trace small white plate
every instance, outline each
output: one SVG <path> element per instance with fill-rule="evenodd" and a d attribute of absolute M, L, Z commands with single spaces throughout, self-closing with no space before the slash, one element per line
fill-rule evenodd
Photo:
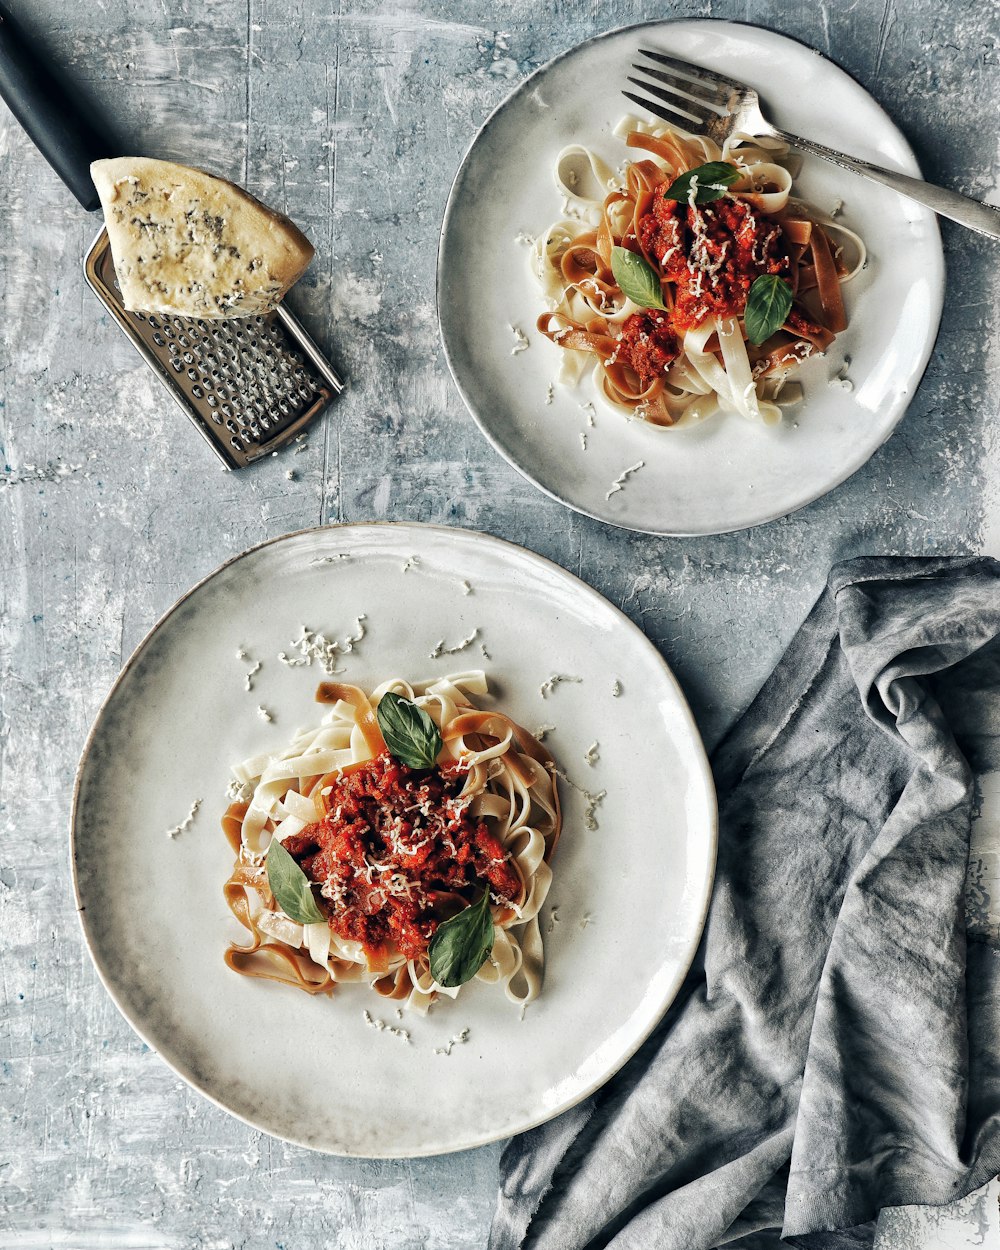
<path fill-rule="evenodd" d="M 915 159 L 901 132 L 861 86 L 821 55 L 789 38 L 748 25 L 702 19 L 637 26 L 592 39 L 539 69 L 496 110 L 479 131 L 457 175 L 445 214 L 438 262 L 438 306 L 445 352 L 458 388 L 485 436 L 514 467 L 549 495 L 586 515 L 632 530 L 681 536 L 733 531 L 775 519 L 819 498 L 861 467 L 892 432 L 912 397 L 934 345 L 943 300 L 943 258 L 935 215 L 898 195 L 814 158 L 806 158 L 795 188 L 808 201 L 827 212 L 843 201 L 843 221 L 862 235 L 869 249 L 870 267 L 844 288 L 850 324 L 827 354 L 802 371 L 806 399 L 772 429 L 727 414 L 690 429 L 663 431 L 626 418 L 597 401 L 589 376 L 573 391 L 556 386 L 552 404 L 546 404 L 547 387 L 557 375 L 560 351 L 533 328 L 543 305 L 519 233 L 535 237 L 562 214 L 551 171 L 560 148 L 573 142 L 591 146 L 616 169 L 627 151 L 610 131 L 631 106 L 620 93 L 639 46 L 665 51 L 756 86 L 774 124 L 881 165 L 919 175 Z M 531 348 L 513 356 L 511 324 L 527 333 Z M 607 494 L 624 469 L 643 461 L 622 490 Z M 847 358 L 852 392 L 831 384 Z M 595 400 L 596 424 L 590 429 L 582 405 Z"/>
<path fill-rule="evenodd" d="M 406 525 L 357 525 L 301 532 L 255 548 L 223 566 L 182 598 L 131 656 L 95 722 L 78 771 L 73 824 L 73 869 L 85 937 L 104 983 L 130 1024 L 185 1080 L 228 1111 L 266 1132 L 321 1151 L 369 1157 L 417 1156 L 472 1147 L 546 1121 L 600 1085 L 637 1049 L 673 998 L 699 943 L 714 869 L 716 816 L 712 778 L 687 703 L 662 658 L 639 630 L 597 593 L 558 567 L 520 548 L 468 531 Z M 365 986 L 343 986 L 331 1000 L 231 973 L 222 961 L 227 942 L 244 934 L 223 903 L 222 889 L 233 859 L 219 825 L 231 763 L 281 744 L 322 714 L 312 697 L 323 671 L 279 663 L 303 625 L 332 637 L 345 637 L 363 612 L 368 633 L 345 660 L 344 680 L 369 688 L 392 674 L 416 679 L 482 666 L 488 671 L 498 705 L 528 727 L 556 725 L 546 741 L 573 782 L 591 792 L 608 791 L 589 830 L 583 795 L 564 783 L 565 821 L 542 925 L 547 950 L 545 986 L 524 1017 L 495 988 L 473 983 L 424 1018 L 404 1018 Z M 429 658 L 437 642 L 454 647 L 477 628 L 475 643 L 453 657 Z M 411 1043 L 365 1023 L 364 1012 L 411 1033 Z M 577 677 L 542 697 L 539 686 L 555 673 Z M 190 827 L 171 837 L 197 798 L 203 803 Z M 469 1039 L 446 1055 L 434 1053 L 467 1028 Z M 596 740 L 600 758 L 592 767 L 583 758 Z M 260 660 L 248 693 L 245 673 Z"/>

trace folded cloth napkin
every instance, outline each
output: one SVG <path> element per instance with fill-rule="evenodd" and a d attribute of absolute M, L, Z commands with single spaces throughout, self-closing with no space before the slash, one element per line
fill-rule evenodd
<path fill-rule="evenodd" d="M 716 883 L 701 948 L 685 986 L 660 1028 L 619 1075 L 592 1098 L 549 1124 L 514 1139 L 502 1156 L 500 1197 L 489 1250 L 598 1250 L 701 1250 L 716 1246 L 777 1247 L 779 1232 L 795 1245 L 830 1250 L 873 1245 L 875 1216 L 882 1207 L 915 1203 L 942 1204 L 965 1195 L 1000 1171 L 1000 949 L 965 921 L 963 899 L 975 786 L 974 774 L 1000 770 L 1000 563 L 990 560 L 864 558 L 835 566 L 826 590 L 751 707 L 714 754 L 713 765 L 720 797 L 720 841 Z"/>

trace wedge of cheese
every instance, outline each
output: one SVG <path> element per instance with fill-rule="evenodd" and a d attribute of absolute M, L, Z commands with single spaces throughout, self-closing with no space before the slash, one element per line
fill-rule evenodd
<path fill-rule="evenodd" d="M 90 170 L 102 203 L 113 259 L 125 307 L 130 310 L 207 319 L 237 318 L 270 312 L 306 269 L 314 253 L 312 245 L 289 219 L 268 209 L 240 187 L 198 169 L 156 159 L 123 157 L 93 162 Z"/>

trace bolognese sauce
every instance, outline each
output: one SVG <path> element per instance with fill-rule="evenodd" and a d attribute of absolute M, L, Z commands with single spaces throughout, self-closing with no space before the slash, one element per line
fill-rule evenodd
<path fill-rule="evenodd" d="M 360 942 L 374 964 L 390 942 L 410 960 L 423 955 L 443 915 L 440 904 L 457 895 L 462 907 L 487 887 L 495 899 L 516 903 L 524 890 L 519 872 L 496 836 L 469 812 L 470 800 L 461 797 L 466 772 L 456 763 L 427 772 L 412 770 L 384 752 L 337 780 L 323 796 L 328 814 L 283 843 L 309 880 L 319 885 L 319 903 L 333 931 L 342 939 Z"/>
<path fill-rule="evenodd" d="M 708 315 L 737 316 L 743 314 L 751 285 L 759 277 L 767 275 L 787 276 L 792 266 L 780 225 L 758 215 L 746 201 L 726 196 L 704 206 L 668 199 L 663 183 L 654 190 L 651 208 L 638 222 L 638 242 L 646 256 L 676 288 L 671 320 L 678 333 L 698 326 Z"/>

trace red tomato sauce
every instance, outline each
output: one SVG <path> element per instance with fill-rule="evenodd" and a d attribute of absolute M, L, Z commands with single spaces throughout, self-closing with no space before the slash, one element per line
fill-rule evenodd
<path fill-rule="evenodd" d="M 706 205 L 692 205 L 665 198 L 666 184 L 659 185 L 654 192 L 651 209 L 639 220 L 638 239 L 647 256 L 654 261 L 663 277 L 676 285 L 675 302 L 671 317 L 673 328 L 679 333 L 695 327 L 711 314 L 725 317 L 740 316 L 745 310 L 749 288 L 757 277 L 769 274 L 784 275 L 790 271 L 790 260 L 781 227 L 758 214 L 743 200 L 726 196 Z"/>
<path fill-rule="evenodd" d="M 617 346 L 609 363 L 620 362 L 630 367 L 638 376 L 644 388 L 658 375 L 662 375 L 679 354 L 679 342 L 666 313 L 651 310 L 629 316 L 623 323 Z"/>
<path fill-rule="evenodd" d="M 428 772 L 413 771 L 384 753 L 338 781 L 325 799 L 328 815 L 283 843 L 310 880 L 320 885 L 320 904 L 334 933 L 344 939 L 361 942 L 369 953 L 381 954 L 391 942 L 409 959 L 424 954 L 439 922 L 438 895 L 459 893 L 470 903 L 487 883 L 493 896 L 517 902 L 523 890 L 520 875 L 498 839 L 485 826 L 468 815 L 467 801 L 459 798 L 466 777 L 456 764 Z"/>

